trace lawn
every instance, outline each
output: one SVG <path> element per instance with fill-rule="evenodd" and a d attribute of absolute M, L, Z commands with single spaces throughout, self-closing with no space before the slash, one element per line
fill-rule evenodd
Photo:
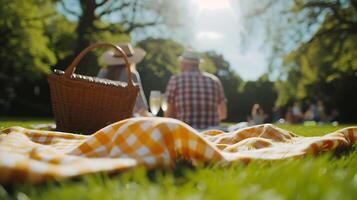
<path fill-rule="evenodd" d="M 141 169 L 123 173 L 110 177 L 105 174 L 97 174 L 84 176 L 73 180 L 55 181 L 37 186 L 33 186 L 24 184 L 4 187 L 0 186 L 0 199 L 105 199 L 334 199 L 357 199 L 357 149 L 355 144 L 353 149 L 338 155 L 333 153 L 295 160 L 289 160 L 270 162 L 254 162 L 247 165 L 239 164 L 224 168 L 216 166 L 210 166 L 195 168 L 183 163 L 173 171 L 163 170 L 146 171 Z M 308 136 L 321 135 L 347 126 L 314 126 L 308 127 L 296 125 L 285 125 L 281 127 L 298 134 Z M 52 122 L 47 119 L 30 120 L 22 119 L 12 119 L 8 120 L 0 119 L 0 127 L 19 125 L 27 127 L 31 124 Z"/>

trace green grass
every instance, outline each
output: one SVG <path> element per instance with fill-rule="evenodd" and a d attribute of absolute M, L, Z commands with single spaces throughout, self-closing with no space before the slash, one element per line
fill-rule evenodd
<path fill-rule="evenodd" d="M 0 117 L 0 130 L 1 130 L 7 127 L 16 126 L 21 126 L 27 128 L 32 128 L 30 127 L 31 125 L 40 124 L 54 123 L 53 119 L 45 118 L 27 118 L 13 117 L 9 117 L 3 118 L 5 117 Z"/>
<path fill-rule="evenodd" d="M 0 187 L 0 199 L 70 199 L 226 199 L 343 199 L 357 199 L 357 147 L 351 150 L 337 155 L 332 153 L 295 160 L 289 160 L 270 162 L 256 162 L 246 165 L 239 164 L 224 168 L 212 166 L 193 168 L 186 164 L 182 164 L 173 171 L 167 170 L 161 170 L 147 171 L 139 169 L 109 177 L 105 174 L 93 174 L 70 180 L 56 181 L 36 186 L 23 184 L 4 187 Z M 308 127 L 294 125 L 281 127 L 301 135 L 321 135 L 345 127 L 345 125 L 336 127 L 327 125 Z M 0 120 L 0 126 L 19 125 L 27 126 L 32 123 L 43 123 L 43 121 L 26 122 L 21 124 L 17 122 L 4 122 Z"/>

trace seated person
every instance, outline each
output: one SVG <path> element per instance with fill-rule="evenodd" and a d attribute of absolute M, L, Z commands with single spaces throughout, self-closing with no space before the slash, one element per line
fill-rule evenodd
<path fill-rule="evenodd" d="M 250 125 L 258 125 L 263 124 L 267 117 L 268 117 L 267 114 L 266 115 L 264 111 L 259 104 L 254 104 L 252 108 L 251 114 L 251 118 L 252 119 L 248 120 Z"/>
<path fill-rule="evenodd" d="M 140 62 L 144 57 L 146 53 L 143 49 L 139 48 L 134 48 L 128 43 L 115 44 L 120 47 L 121 47 L 128 57 L 128 62 L 129 60 L 132 75 L 132 79 L 134 83 L 138 84 L 140 89 L 133 111 L 133 116 L 153 116 L 148 110 L 148 106 L 143 90 L 139 74 L 136 69 L 136 64 Z M 117 54 L 113 51 L 107 51 L 102 55 L 101 60 L 106 66 L 100 70 L 97 76 L 100 78 L 104 78 L 117 81 L 127 82 L 128 79 L 125 65 L 125 61 L 123 57 Z"/>
<path fill-rule="evenodd" d="M 198 53 L 191 50 L 186 50 L 179 58 L 181 65 L 181 73 L 170 78 L 166 91 L 168 106 L 164 116 L 178 119 L 197 129 L 219 128 L 220 121 L 226 118 L 227 112 L 226 103 L 226 99 L 223 88 L 219 79 L 213 75 L 200 70 L 199 67 L 201 60 L 201 58 Z"/>
<path fill-rule="evenodd" d="M 295 102 L 292 108 L 293 122 L 296 123 L 301 123 L 303 121 L 304 115 L 302 111 L 299 103 L 297 102 Z"/>

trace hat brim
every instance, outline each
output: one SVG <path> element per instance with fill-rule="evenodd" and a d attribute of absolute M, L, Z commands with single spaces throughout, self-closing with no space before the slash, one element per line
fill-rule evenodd
<path fill-rule="evenodd" d="M 194 58 L 188 58 L 183 56 L 179 56 L 178 59 L 179 61 L 183 61 L 183 60 L 191 62 L 196 63 L 196 62 L 201 63 L 204 61 L 202 58 L 198 59 Z"/>
<path fill-rule="evenodd" d="M 101 57 L 102 62 L 107 65 L 121 65 L 125 64 L 125 60 L 123 58 L 119 57 L 115 57 L 115 52 L 111 51 L 106 51 Z M 130 64 L 134 63 L 136 64 L 142 61 L 143 58 L 145 57 L 146 53 L 143 49 L 139 48 L 134 48 L 134 53 L 132 56 L 128 57 L 128 60 Z"/>

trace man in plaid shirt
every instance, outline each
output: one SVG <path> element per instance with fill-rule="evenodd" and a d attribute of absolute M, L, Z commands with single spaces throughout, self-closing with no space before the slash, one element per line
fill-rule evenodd
<path fill-rule="evenodd" d="M 165 117 L 169 117 L 178 119 L 188 124 L 197 129 L 205 129 L 218 127 L 221 120 L 225 119 L 227 114 L 226 99 L 223 88 L 219 79 L 215 75 L 204 72 L 199 69 L 199 65 L 201 61 L 199 54 L 193 51 L 189 50 L 183 53 L 180 57 L 181 69 L 181 73 L 177 75 L 172 76 L 167 86 L 166 92 L 168 104 L 167 110 L 165 113 Z"/>

